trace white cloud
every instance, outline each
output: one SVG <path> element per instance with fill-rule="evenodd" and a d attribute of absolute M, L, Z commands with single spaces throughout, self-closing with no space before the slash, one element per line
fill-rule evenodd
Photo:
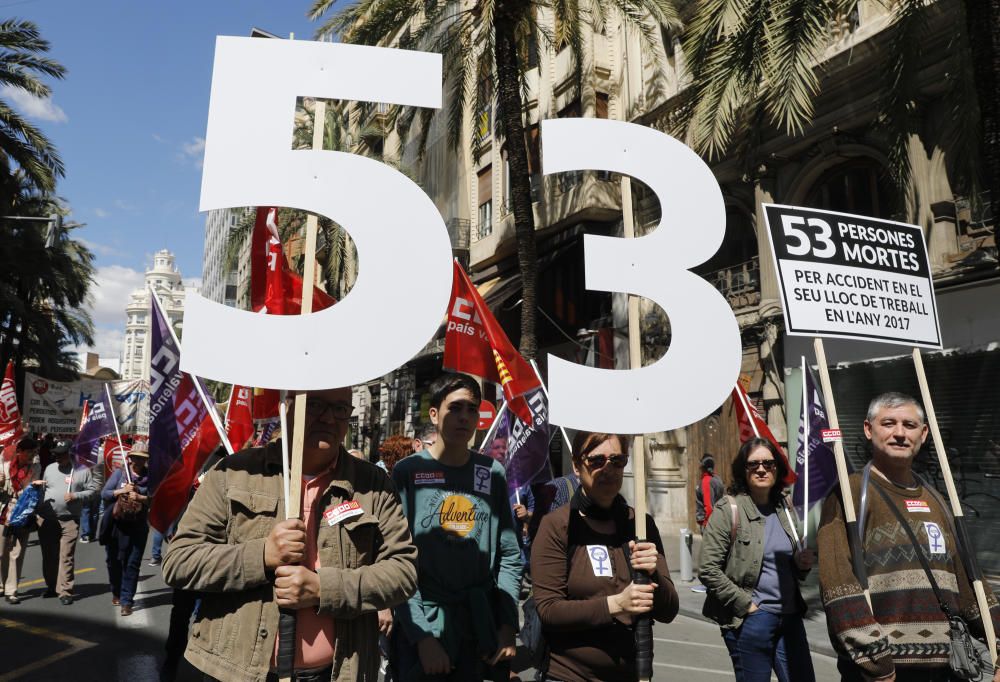
<path fill-rule="evenodd" d="M 201 137 L 195 136 L 191 141 L 182 143 L 180 148 L 181 150 L 180 158 L 194 161 L 199 168 L 202 166 L 205 147 L 205 139 Z"/>
<path fill-rule="evenodd" d="M 130 295 L 133 291 L 142 287 L 144 283 L 144 273 L 130 268 L 118 265 L 97 267 L 94 284 L 91 289 L 89 305 L 88 307 L 96 327 L 120 328 L 124 334 L 125 320 L 125 309 L 130 299 Z"/>
<path fill-rule="evenodd" d="M 156 133 L 152 133 L 152 138 L 156 141 L 160 143 L 166 143 L 166 141 L 163 137 Z"/>
<path fill-rule="evenodd" d="M 90 352 L 97 353 L 100 358 L 120 358 L 124 348 L 124 327 L 117 329 L 105 327 L 95 327 L 94 344 L 90 347 L 80 347 L 78 352 Z"/>
<path fill-rule="evenodd" d="M 92 210 L 96 217 L 100 218 L 104 218 L 109 216 L 111 212 L 99 207 Z"/>
<path fill-rule="evenodd" d="M 116 199 L 113 203 L 118 209 L 128 211 L 134 211 L 136 207 L 129 202 L 123 199 Z"/>
<path fill-rule="evenodd" d="M 67 122 L 68 118 L 64 111 L 52 101 L 51 97 L 45 98 L 39 98 L 21 89 L 10 86 L 5 86 L 0 91 L 0 96 L 13 102 L 16 108 L 26 116 L 34 119 L 59 123 Z"/>
<path fill-rule="evenodd" d="M 95 254 L 106 257 L 120 257 L 129 255 L 125 252 L 112 246 L 91 241 L 83 238 L 77 240 Z"/>

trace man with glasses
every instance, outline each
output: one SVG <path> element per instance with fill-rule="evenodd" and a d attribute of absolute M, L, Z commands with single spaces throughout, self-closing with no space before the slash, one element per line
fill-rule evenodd
<path fill-rule="evenodd" d="M 431 446 L 437 441 L 437 431 L 434 423 L 428 423 L 419 428 L 416 436 L 413 440 L 413 452 L 418 453 Z"/>
<path fill-rule="evenodd" d="M 491 458 L 468 450 L 478 422 L 481 391 L 475 380 L 465 374 L 446 374 L 431 383 L 429 417 L 437 429 L 437 441 L 426 449 L 396 463 L 391 476 L 401 494 L 407 519 L 420 553 L 417 593 L 396 611 L 392 661 L 396 680 L 431 679 L 442 681 L 509 680 L 509 662 L 515 652 L 514 636 L 518 625 L 517 605 L 522 569 L 503 466 Z"/>
<path fill-rule="evenodd" d="M 863 428 L 872 448 L 872 459 L 863 472 L 851 474 L 850 481 L 855 503 L 860 506 L 857 517 L 871 600 L 871 608 L 853 571 L 841 496 L 836 491 L 825 499 L 818 535 L 820 588 L 831 640 L 839 655 L 837 664 L 844 680 L 885 680 L 929 682 L 954 679 L 949 668 L 949 623 L 917 552 L 922 553 L 935 579 L 941 598 L 949 610 L 964 617 L 976 637 L 984 636 L 982 617 L 960 554 L 972 548 L 958 546 L 950 509 L 938 492 L 913 473 L 912 464 L 929 432 L 922 407 L 911 396 L 887 392 L 871 400 Z M 1000 632 L 1000 607 L 987 584 L 985 588 L 995 629 Z M 1000 682 L 1000 670 L 991 676 L 994 682 Z M 915 544 L 901 521 L 912 531 Z"/>
<path fill-rule="evenodd" d="M 250 449 L 226 458 L 206 475 L 181 521 L 164 561 L 164 580 L 174 588 L 203 592 L 199 620 L 194 624 L 184 657 L 207 676 L 224 680 L 269 680 L 274 678 L 280 608 L 296 610 L 295 681 L 378 679 L 378 611 L 406 601 L 416 587 L 416 552 L 395 489 L 383 472 L 369 463 L 350 456 L 342 445 L 353 409 L 349 387 L 307 393 L 302 469 L 302 519 L 284 520 L 281 442 Z"/>

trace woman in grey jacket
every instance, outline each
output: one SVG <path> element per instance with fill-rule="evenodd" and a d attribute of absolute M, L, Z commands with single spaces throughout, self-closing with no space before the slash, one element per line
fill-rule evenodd
<path fill-rule="evenodd" d="M 780 682 L 813 682 L 815 678 L 802 618 L 806 609 L 797 582 L 808 572 L 814 561 L 813 551 L 800 548 L 792 514 L 783 498 L 781 482 L 788 473 L 786 459 L 769 440 L 755 438 L 744 442 L 732 464 L 732 482 L 727 495 L 720 500 L 705 529 L 701 558 L 700 581 L 708 588 L 703 614 L 719 623 L 732 661 L 737 682 L 768 682 L 772 669 Z"/>

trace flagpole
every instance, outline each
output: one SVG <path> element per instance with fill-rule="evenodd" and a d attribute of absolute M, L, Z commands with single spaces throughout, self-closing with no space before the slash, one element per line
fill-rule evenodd
<path fill-rule="evenodd" d="M 230 443 L 224 427 L 221 422 L 213 401 L 209 401 L 200 380 L 197 376 L 190 375 L 196 391 L 207 411 L 229 456 L 235 453 Z M 164 310 L 161 301 L 152 286 L 150 290 L 151 299 L 158 308 L 161 315 L 166 322 L 166 326 L 176 347 L 181 351 L 181 345 L 170 323 L 170 321 Z"/>
<path fill-rule="evenodd" d="M 864 564 L 860 539 L 858 532 L 853 493 L 851 489 L 842 439 L 836 438 L 833 443 L 836 467 L 844 512 L 846 531 L 854 574 L 863 590 L 868 606 L 871 607 L 871 600 L 866 571 Z M 823 340 L 817 337 L 814 341 L 814 348 L 820 375 L 820 380 L 830 429 L 839 431 L 839 421 L 831 385 Z"/>
<path fill-rule="evenodd" d="M 531 359 L 529 362 L 537 377 L 540 383 L 540 386 L 546 399 L 546 403 L 549 404 L 549 396 L 544 382 L 542 378 L 535 360 Z M 568 448 L 568 452 L 572 455 L 572 444 L 565 430 L 562 426 L 558 426 L 560 431 Z"/>
<path fill-rule="evenodd" d="M 749 402 L 748 396 L 742 386 L 743 385 L 738 385 L 740 390 L 737 392 L 742 406 L 756 438 L 761 438 L 760 432 L 755 419 L 754 418 L 755 411 L 752 411 Z"/>
<path fill-rule="evenodd" d="M 803 429 L 804 464 L 803 518 L 802 522 L 803 526 L 802 543 L 805 547 L 808 534 L 809 492 L 809 482 L 810 476 L 809 461 L 810 451 L 809 442 L 810 416 L 808 408 L 808 384 L 806 360 L 805 355 L 801 356 L 802 376 L 802 407 Z"/>
<path fill-rule="evenodd" d="M 955 524 L 955 529 L 967 555 L 963 560 L 967 573 L 972 580 L 974 591 L 982 619 L 989 650 L 994 664 L 996 664 L 996 636 L 989 613 L 989 606 L 984 589 L 982 573 L 975 556 L 965 522 L 965 517 L 954 481 L 939 427 L 922 360 L 920 348 L 914 348 L 912 354 L 925 409 L 927 419 L 951 506 Z"/>
<path fill-rule="evenodd" d="M 281 391 L 281 396 L 279 404 L 279 416 L 282 433 L 281 445 L 282 455 L 282 472 L 285 516 L 286 520 L 291 519 L 289 501 L 290 496 L 289 479 L 289 458 L 287 420 L 287 406 L 285 402 L 285 391 Z"/>
<path fill-rule="evenodd" d="M 122 442 L 117 421 L 116 413 L 113 407 L 113 404 L 108 383 L 105 383 L 104 385 L 109 407 L 111 407 L 111 413 L 109 417 L 114 425 L 116 438 L 120 447 L 122 446 Z M 131 473 L 129 468 L 130 464 L 122 452 L 122 467 L 125 473 L 126 479 L 128 483 L 132 483 Z M 112 457 L 114 456 L 112 449 Z"/>

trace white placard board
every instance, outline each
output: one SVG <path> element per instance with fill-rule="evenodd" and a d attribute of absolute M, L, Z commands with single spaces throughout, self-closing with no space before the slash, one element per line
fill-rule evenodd
<path fill-rule="evenodd" d="M 787 333 L 791 335 L 844 338 L 893 343 L 941 349 L 941 338 L 932 278 L 923 231 L 919 226 L 869 217 L 810 208 L 764 203 L 763 208 L 778 277 Z"/>

